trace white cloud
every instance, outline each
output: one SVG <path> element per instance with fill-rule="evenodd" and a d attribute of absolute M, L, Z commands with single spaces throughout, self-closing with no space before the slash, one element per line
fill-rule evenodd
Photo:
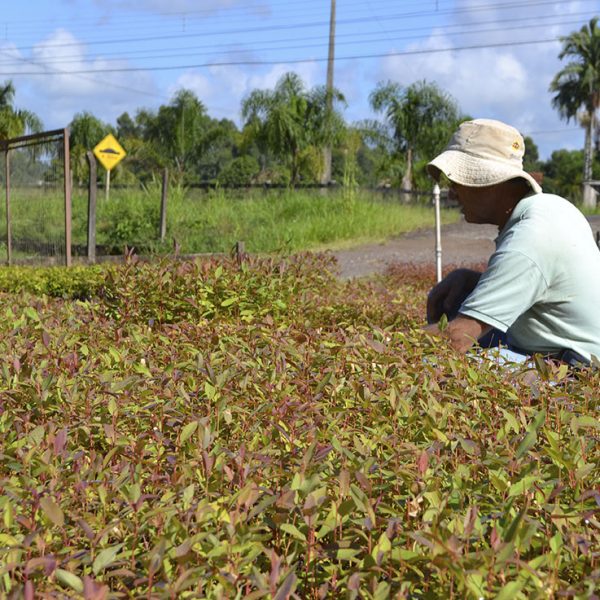
<path fill-rule="evenodd" d="M 250 3 L 246 0 L 203 0 L 201 3 L 195 0 L 95 0 L 98 7 L 109 12 L 116 9 L 126 10 L 134 12 L 149 12 L 162 14 L 169 13 L 198 13 L 213 14 L 222 9 L 231 9 L 232 7 L 241 6 L 253 10 L 262 11 L 266 11 L 266 3 L 258 1 Z"/>
<path fill-rule="evenodd" d="M 100 56 L 93 59 L 86 58 L 86 45 L 65 30 L 58 30 L 35 46 L 32 51 L 31 58 L 24 60 L 22 70 L 29 72 L 38 70 L 45 75 L 26 75 L 15 80 L 19 101 L 30 110 L 43 116 L 45 128 L 65 127 L 76 113 L 89 111 L 102 120 L 112 122 L 123 112 L 131 109 L 132 104 L 136 101 L 138 106 L 151 97 L 156 104 L 157 98 L 154 85 L 149 75 L 137 72 L 88 74 L 84 72 L 111 67 L 126 68 L 130 65 L 126 61 L 110 62 Z M 72 74 L 67 71 L 76 71 L 85 73 Z"/>
<path fill-rule="evenodd" d="M 474 117 L 496 118 L 510 123 L 527 134 L 531 133 L 539 148 L 544 159 L 553 147 L 579 148 L 579 132 L 564 133 L 568 125 L 561 121 L 551 105 L 551 95 L 548 89 L 553 76 L 561 67 L 558 57 L 560 43 L 536 43 L 524 45 L 519 44 L 487 47 L 495 43 L 507 44 L 507 38 L 516 42 L 528 39 L 526 34 L 504 30 L 491 36 L 487 34 L 474 38 L 463 39 L 445 35 L 432 36 L 420 43 L 405 49 L 409 51 L 423 51 L 474 45 L 483 46 L 476 49 L 426 53 L 401 56 L 390 56 L 382 60 L 374 78 L 379 80 L 390 79 L 405 85 L 425 79 L 436 83 L 455 98 L 463 112 Z M 556 136 L 551 133 L 563 129 L 563 138 L 557 143 Z M 543 39 L 549 39 L 557 34 L 545 31 Z M 530 40 L 541 30 L 537 29 L 530 33 Z M 460 4 L 476 4 L 474 0 Z"/>
<path fill-rule="evenodd" d="M 252 71 L 236 67 L 210 67 L 206 72 L 194 71 L 189 71 L 180 76 L 173 85 L 168 88 L 171 96 L 179 89 L 184 88 L 192 90 L 207 107 L 209 114 L 214 116 L 232 118 L 240 124 L 239 115 L 241 104 L 244 98 L 255 89 L 273 89 L 280 78 L 289 71 L 293 71 L 300 76 L 307 89 L 319 84 L 317 77 L 318 67 L 317 63 L 303 63 L 299 65 L 279 64 L 271 66 L 268 70 Z"/>

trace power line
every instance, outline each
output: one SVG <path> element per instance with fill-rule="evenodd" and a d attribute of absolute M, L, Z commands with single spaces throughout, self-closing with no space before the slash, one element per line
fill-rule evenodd
<path fill-rule="evenodd" d="M 516 8 L 531 8 L 537 6 L 555 5 L 560 7 L 562 0 L 540 0 L 534 1 L 530 0 L 526 3 L 514 0 L 510 2 L 473 5 L 465 8 L 457 9 L 453 7 L 447 9 L 437 10 L 433 9 L 423 10 L 423 2 L 418 1 L 413 3 L 421 9 L 402 13 L 396 16 L 404 18 L 411 17 L 428 17 L 452 14 L 463 14 L 472 12 Z M 185 19 L 186 24 L 190 21 L 211 18 L 215 20 L 225 20 L 230 23 L 232 14 L 243 13 L 244 22 L 247 22 L 247 15 L 253 12 L 246 7 L 240 8 L 234 6 L 225 11 L 217 11 L 213 9 L 201 9 L 190 11 L 161 11 L 153 15 L 149 13 L 146 19 L 155 19 L 157 14 L 162 17 L 180 19 Z M 295 12 L 304 16 L 308 13 L 317 11 L 307 11 L 306 0 L 290 0 L 278 6 L 271 1 L 271 6 L 275 5 L 278 9 L 272 12 L 272 18 L 285 14 L 287 8 L 294 5 L 300 6 L 301 10 Z M 137 15 L 129 20 L 120 15 L 118 25 L 129 28 L 129 23 L 134 22 L 139 29 L 141 16 Z M 358 4 L 345 2 L 345 13 L 353 12 L 352 8 L 363 4 L 363 0 L 359 0 Z M 94 20 L 90 26 L 97 30 L 99 25 Z M 317 1 L 318 8 L 322 8 L 322 1 Z M 164 19 L 160 24 L 161 29 L 165 27 Z M 595 2 L 595 0 L 579 0 L 583 2 Z M 75 24 L 78 20 L 72 19 L 68 22 Z M 385 1 L 384 5 L 387 9 L 390 5 Z M 324 20 L 322 24 L 328 24 Z M 5 22 L 6 26 L 11 22 Z M 406 5 L 406 0 L 402 3 Z M 361 16 L 360 21 L 364 20 Z"/>
<path fill-rule="evenodd" d="M 160 71 L 194 69 L 213 67 L 238 66 L 265 66 L 281 64 L 296 64 L 320 62 L 325 62 L 328 58 L 316 57 L 318 58 L 268 61 L 263 60 L 229 61 L 224 61 L 194 64 L 146 67 L 125 67 L 121 68 L 65 71 L 63 73 L 68 75 L 148 71 L 155 72 Z M 551 39 L 503 42 L 446 48 L 426 49 L 408 51 L 380 53 L 346 56 L 336 58 L 336 62 L 344 60 L 355 60 L 439 53 L 499 47 L 509 47 L 557 42 L 561 38 L 549 38 Z M 13 72 L 3 73 L 4 76 L 37 75 L 48 75 L 53 73 L 27 72 Z"/>
<path fill-rule="evenodd" d="M 112 39 L 92 40 L 85 43 L 88 45 L 109 45 L 146 42 L 164 40 L 225 35 L 233 35 L 249 33 L 261 33 L 270 31 L 304 29 L 314 27 L 322 27 L 328 25 L 328 21 L 312 21 L 301 23 L 278 25 L 267 25 L 237 29 L 229 29 L 217 31 L 202 31 L 197 33 L 160 35 L 156 36 L 131 37 Z M 501 4 L 489 5 L 477 5 L 464 9 L 448 9 L 435 14 L 453 15 L 500 8 L 511 8 L 522 7 L 522 1 L 514 1 Z M 51 49 L 80 46 L 81 42 L 67 42 L 56 44 L 40 44 L 33 46 L 21 46 L 14 48 L 18 50 L 39 49 Z M 394 20 L 430 16 L 430 12 L 421 11 L 412 13 L 398 13 L 385 16 L 387 21 Z M 352 19 L 338 19 L 337 24 L 363 24 L 368 21 L 378 21 L 372 18 L 357 17 Z M 537 0 L 527 4 L 527 8 L 556 4 L 556 0 Z"/>
<path fill-rule="evenodd" d="M 203 55 L 212 55 L 217 48 L 228 48 L 227 43 L 220 45 L 205 45 L 183 48 L 187 52 L 176 54 L 175 52 L 180 49 L 174 49 L 170 54 L 149 54 L 153 50 L 145 50 L 125 55 L 118 53 L 119 57 L 114 59 L 106 58 L 106 54 L 102 55 L 103 62 L 121 61 L 127 58 L 131 58 L 133 54 L 146 54 L 142 56 L 138 56 L 138 60 L 149 60 L 186 57 L 193 51 L 209 48 L 214 51 Z M 478 35 L 484 33 L 494 33 L 505 30 L 496 28 L 480 29 L 471 28 L 466 31 L 455 31 L 450 33 L 445 31 L 430 33 L 429 38 L 442 37 L 449 35 Z M 284 45 L 280 46 L 257 48 L 250 48 L 254 52 L 267 52 L 277 50 L 293 50 L 325 47 L 328 43 L 324 40 L 317 44 L 306 44 L 295 46 Z M 370 33 L 354 37 L 354 39 L 338 42 L 337 46 L 354 45 L 362 43 L 379 43 L 390 42 L 389 37 L 383 38 L 372 38 L 374 34 Z M 563 21 L 559 22 L 521 25 L 513 25 L 511 30 L 524 29 L 531 29 L 544 27 L 572 25 L 581 22 L 577 21 Z M 78 62 L 82 60 L 80 55 L 68 55 L 51 61 L 53 65 Z M 395 42 L 417 39 L 422 39 L 421 35 L 397 37 Z M 249 49 L 242 49 L 238 50 L 229 48 L 228 53 L 233 54 L 247 53 Z M 0 66 L 10 66 L 11 62 L 0 62 Z M 316 39 L 323 38 L 319 35 Z M 275 39 L 270 43 L 276 43 Z M 304 39 L 315 39 L 312 37 Z M 399 31 L 406 31 L 406 28 Z M 286 40 L 276 40 L 281 42 Z"/>
<path fill-rule="evenodd" d="M 38 73 L 38 74 L 75 76 L 79 79 L 91 82 L 95 84 L 100 84 L 133 93 L 149 96 L 155 98 L 166 99 L 166 97 L 162 95 L 140 90 L 127 86 L 108 81 L 105 79 L 99 81 L 89 77 L 84 76 L 83 74 L 70 72 L 59 69 L 49 67 L 45 64 L 41 64 L 31 59 L 21 58 L 17 58 L 17 60 L 37 66 L 45 70 L 45 73 Z M 0 51 L 1 54 L 4 51 Z M 87 74 L 89 71 L 85 71 Z"/>

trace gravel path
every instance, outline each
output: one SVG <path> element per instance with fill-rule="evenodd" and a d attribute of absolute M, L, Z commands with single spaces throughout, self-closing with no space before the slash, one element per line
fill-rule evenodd
<path fill-rule="evenodd" d="M 341 278 L 362 277 L 384 272 L 388 265 L 395 263 L 435 264 L 435 230 L 422 230 L 402 235 L 385 243 L 361 246 L 356 248 L 332 252 L 338 261 Z M 464 265 L 486 262 L 494 249 L 494 240 L 497 235 L 497 226 L 470 224 L 461 219 L 458 223 L 442 226 L 441 234 L 442 254 L 442 264 Z M 600 231 L 600 214 L 588 218 L 594 232 Z"/>

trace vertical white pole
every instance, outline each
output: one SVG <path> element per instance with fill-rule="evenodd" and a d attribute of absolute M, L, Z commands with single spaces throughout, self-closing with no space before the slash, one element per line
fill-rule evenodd
<path fill-rule="evenodd" d="M 437 283 L 442 280 L 442 256 L 441 235 L 440 202 L 440 189 L 438 184 L 436 183 L 433 189 L 433 196 L 435 211 L 435 246 L 436 268 Z"/>

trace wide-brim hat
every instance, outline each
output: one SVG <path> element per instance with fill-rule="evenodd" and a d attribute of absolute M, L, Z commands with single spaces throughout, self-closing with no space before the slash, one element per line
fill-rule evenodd
<path fill-rule="evenodd" d="M 523 159 L 525 148 L 523 137 L 515 128 L 499 121 L 488 119 L 475 119 L 477 120 L 463 122 L 453 136 L 445 150 L 427 165 L 428 172 L 437 180 L 441 171 L 451 181 L 469 187 L 481 187 L 493 185 L 515 178 L 521 177 L 527 181 L 535 193 L 541 193 L 542 189 L 532 175 L 523 170 Z"/>

